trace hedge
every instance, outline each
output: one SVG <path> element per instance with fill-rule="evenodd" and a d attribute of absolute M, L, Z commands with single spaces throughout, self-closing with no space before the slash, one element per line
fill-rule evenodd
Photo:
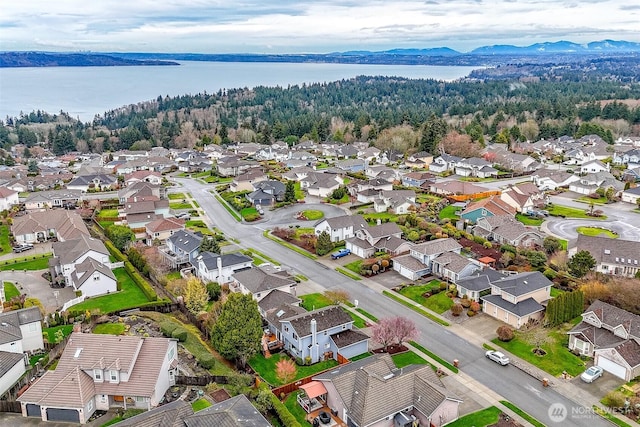
<path fill-rule="evenodd" d="M 272 406 L 281 422 L 284 427 L 302 427 L 300 423 L 296 419 L 286 407 L 280 400 L 279 398 L 272 393 L 271 398 Z"/>
<path fill-rule="evenodd" d="M 176 339 L 181 342 L 185 342 L 188 336 L 188 335 L 187 331 L 183 328 L 182 327 L 178 327 L 171 332 L 171 337 Z"/>
<path fill-rule="evenodd" d="M 118 260 L 116 261 L 126 261 L 127 259 L 125 255 L 120 251 L 116 248 L 110 240 L 106 240 L 104 243 L 109 252 Z"/>
<path fill-rule="evenodd" d="M 205 369 L 209 370 L 215 366 L 216 360 L 214 356 L 210 354 L 204 354 L 197 358 L 198 363 Z"/>
<path fill-rule="evenodd" d="M 157 301 L 158 297 L 155 291 L 147 281 L 141 275 L 129 261 L 124 261 L 124 267 L 131 277 L 145 295 L 150 301 Z"/>
<path fill-rule="evenodd" d="M 180 327 L 178 325 L 174 323 L 169 321 L 164 321 L 166 322 L 162 322 L 159 324 L 161 332 L 167 337 L 171 337 L 173 332 Z"/>

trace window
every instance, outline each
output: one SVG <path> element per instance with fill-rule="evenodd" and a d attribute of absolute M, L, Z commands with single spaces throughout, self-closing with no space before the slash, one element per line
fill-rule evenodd
<path fill-rule="evenodd" d="M 330 343 L 326 343 L 325 345 L 325 349 L 329 349 L 330 347 Z"/>
<path fill-rule="evenodd" d="M 294 333 L 293 332 L 292 336 L 294 340 L 297 339 L 297 335 Z"/>
<path fill-rule="evenodd" d="M 110 370 L 110 381 L 113 382 L 117 382 L 118 380 L 118 371 L 116 370 Z"/>
<path fill-rule="evenodd" d="M 145 402 L 146 400 L 146 398 L 145 397 L 137 396 L 135 398 L 136 402 Z"/>
<path fill-rule="evenodd" d="M 95 369 L 94 372 L 94 379 L 97 381 L 102 381 L 102 370 L 98 369 Z"/>
<path fill-rule="evenodd" d="M 172 346 L 171 349 L 169 351 L 168 355 L 168 359 L 171 360 L 174 358 L 175 354 L 175 350 Z"/>
<path fill-rule="evenodd" d="M 90 412 L 93 410 L 93 400 L 90 400 L 88 403 L 87 409 L 89 413 Z"/>

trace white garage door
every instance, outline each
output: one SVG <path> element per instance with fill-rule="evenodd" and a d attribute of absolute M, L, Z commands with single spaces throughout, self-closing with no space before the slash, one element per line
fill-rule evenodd
<path fill-rule="evenodd" d="M 625 367 L 617 363 L 605 358 L 600 356 L 597 361 L 597 365 L 601 367 L 606 371 L 622 379 L 626 379 L 626 371 Z"/>

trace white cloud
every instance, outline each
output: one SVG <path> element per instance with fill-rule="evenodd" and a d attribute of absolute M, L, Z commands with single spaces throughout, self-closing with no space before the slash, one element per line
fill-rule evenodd
<path fill-rule="evenodd" d="M 640 20 L 640 11 L 635 0 L 576 1 L 534 0 L 441 0 L 437 1 L 319 0 L 302 3 L 292 0 L 267 1 L 263 0 L 214 1 L 198 0 L 136 0 L 64 1 L 30 0 L 26 2 L 8 2 L 0 10 L 0 29 L 3 34 L 2 50 L 34 50 L 159 51 L 216 53 L 233 52 L 324 52 L 355 49 L 377 50 L 398 47 L 426 47 L 447 46 L 464 51 L 486 44 L 512 44 L 521 45 L 542 41 L 566 40 L 585 42 L 608 38 L 640 41 L 637 25 Z"/>

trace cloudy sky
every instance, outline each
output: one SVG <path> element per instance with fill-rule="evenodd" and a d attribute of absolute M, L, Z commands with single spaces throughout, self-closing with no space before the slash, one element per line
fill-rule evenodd
<path fill-rule="evenodd" d="M 239 52 L 268 53 L 321 53 L 349 50 L 382 50 L 392 48 L 421 48 L 447 46 L 464 52 L 483 45 L 496 44 L 528 45 L 536 42 L 566 40 L 579 43 L 607 39 L 640 41 L 640 3 L 636 0 L 403 0 L 393 1 L 371 0 L 313 0 L 304 2 L 289 0 L 30 0 L 23 1 L 7 0 L 0 8 L 0 50 L 109 51 L 228 53 Z"/>

